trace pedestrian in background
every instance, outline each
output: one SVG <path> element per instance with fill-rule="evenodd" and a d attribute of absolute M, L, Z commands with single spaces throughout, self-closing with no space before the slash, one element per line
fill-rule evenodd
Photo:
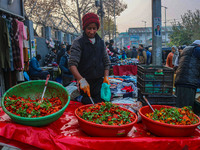
<path fill-rule="evenodd" d="M 139 64 L 146 64 L 147 58 L 146 52 L 143 46 L 143 44 L 139 44 L 138 54 L 139 58 Z"/>
<path fill-rule="evenodd" d="M 67 45 L 63 44 L 62 43 L 61 48 L 58 52 L 57 55 L 57 64 L 59 64 L 61 57 L 65 54 L 66 50 L 66 46 Z"/>
<path fill-rule="evenodd" d="M 64 86 L 68 86 L 71 82 L 71 81 L 75 80 L 73 78 L 73 76 L 71 72 L 68 67 L 68 65 L 69 55 L 71 54 L 70 47 L 71 49 L 71 45 L 68 45 L 65 53 L 64 56 L 61 57 L 60 61 L 59 66 L 61 70 L 62 78 L 62 85 Z"/>
<path fill-rule="evenodd" d="M 120 57 L 124 60 L 127 58 L 126 53 L 127 50 L 126 47 L 123 47 L 122 54 L 121 53 L 122 57 Z"/>
<path fill-rule="evenodd" d="M 149 47 L 145 47 L 147 59 L 146 63 L 148 66 L 151 62 L 151 52 L 149 51 Z"/>
<path fill-rule="evenodd" d="M 132 54 L 131 58 L 137 58 L 138 53 L 136 47 L 134 45 L 132 49 L 131 52 L 132 50 Z"/>
<path fill-rule="evenodd" d="M 110 58 L 111 60 L 111 57 L 115 54 L 109 50 L 109 43 L 107 42 L 105 42 L 106 48 L 106 50 Z"/>
<path fill-rule="evenodd" d="M 170 53 L 168 54 L 166 62 L 166 66 L 172 68 L 174 67 L 176 57 L 178 56 L 178 52 L 176 46 L 172 46 L 172 49 Z M 175 53 L 175 57 L 174 55 Z"/>
<path fill-rule="evenodd" d="M 176 58 L 174 65 L 174 70 L 176 73 L 177 68 L 178 68 L 180 56 L 183 51 L 183 49 L 187 46 L 179 46 L 178 51 L 178 56 Z"/>
<path fill-rule="evenodd" d="M 132 50 L 131 49 L 127 49 L 126 52 L 127 59 L 128 58 L 132 58 Z"/>
<path fill-rule="evenodd" d="M 176 90 L 176 94 L 177 98 L 176 99 L 176 103 L 177 107 L 189 106 L 193 106 L 191 107 L 194 108 L 194 104 L 196 93 L 197 88 L 198 86 L 198 82 L 200 75 L 200 40 L 195 40 L 192 45 L 188 46 L 185 48 L 184 49 L 180 56 L 179 65 L 176 72 L 176 78 L 175 82 Z"/>
<path fill-rule="evenodd" d="M 112 56 L 115 56 L 115 58 L 117 54 L 119 54 L 116 50 L 115 51 L 113 47 L 114 43 L 114 40 L 111 39 L 109 45 L 109 47 L 108 47 L 111 52 L 115 54 Z"/>
<path fill-rule="evenodd" d="M 51 48 L 53 49 L 45 56 L 44 63 L 44 65 L 47 66 L 50 64 L 53 65 L 51 64 L 56 63 L 57 55 L 57 50 L 55 48 Z"/>

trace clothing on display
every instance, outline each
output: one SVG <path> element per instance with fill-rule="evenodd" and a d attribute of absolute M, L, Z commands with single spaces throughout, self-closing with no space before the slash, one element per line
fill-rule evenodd
<path fill-rule="evenodd" d="M 29 42 L 27 39 L 29 39 L 28 28 L 24 26 L 24 23 L 20 21 L 8 14 L 9 15 L 4 15 L 0 16 L 0 70 L 1 84 L 0 82 L 1 88 L 1 93 L 0 97 L 1 97 L 3 93 L 11 87 L 17 84 L 17 81 L 24 81 L 23 71 L 24 69 L 24 65 L 25 63 L 26 71 L 28 70 L 28 61 L 29 63 L 28 52 Z M 27 41 L 24 42 L 24 40 L 27 40 Z M 25 48 L 27 49 L 22 49 Z"/>

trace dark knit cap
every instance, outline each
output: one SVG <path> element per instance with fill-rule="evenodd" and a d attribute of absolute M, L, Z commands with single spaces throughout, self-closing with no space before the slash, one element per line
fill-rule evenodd
<path fill-rule="evenodd" d="M 84 15 L 82 19 L 82 29 L 85 30 L 85 29 L 88 25 L 92 23 L 96 23 L 97 27 L 98 30 L 100 26 L 99 18 L 96 14 L 92 13 L 88 13 Z"/>

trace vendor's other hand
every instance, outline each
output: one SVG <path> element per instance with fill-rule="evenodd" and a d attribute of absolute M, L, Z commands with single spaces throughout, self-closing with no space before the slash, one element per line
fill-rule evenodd
<path fill-rule="evenodd" d="M 108 76 L 104 76 L 104 80 L 103 83 L 107 83 L 109 86 L 110 84 Z"/>
<path fill-rule="evenodd" d="M 88 96 L 91 97 L 90 92 L 90 87 L 88 83 L 85 78 L 82 78 L 80 81 L 79 79 L 80 89 L 84 91 L 85 94 L 86 92 Z"/>

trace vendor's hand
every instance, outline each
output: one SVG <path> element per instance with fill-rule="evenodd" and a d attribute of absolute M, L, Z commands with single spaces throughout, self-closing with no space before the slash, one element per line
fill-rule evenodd
<path fill-rule="evenodd" d="M 107 83 L 109 86 L 110 84 L 108 76 L 104 76 L 104 80 L 103 83 Z"/>
<path fill-rule="evenodd" d="M 88 96 L 91 97 L 90 92 L 90 87 L 88 83 L 85 78 L 82 78 L 80 81 L 79 79 L 80 89 L 84 91 L 85 94 L 86 92 Z"/>

